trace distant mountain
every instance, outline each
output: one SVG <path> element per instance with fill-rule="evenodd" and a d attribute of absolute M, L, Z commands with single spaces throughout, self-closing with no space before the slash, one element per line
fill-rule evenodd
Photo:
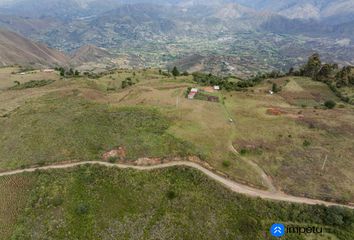
<path fill-rule="evenodd" d="M 312 19 L 290 19 L 283 16 L 278 15 L 274 15 L 266 20 L 260 25 L 260 29 L 270 32 L 282 34 L 298 34 L 312 36 L 317 37 L 348 38 L 354 40 L 354 34 L 353 36 L 354 28 L 354 20 L 347 22 L 335 24 L 326 24 L 324 21 Z"/>
<path fill-rule="evenodd" d="M 245 0 L 230 0 L 255 9 L 261 11 L 267 11 L 279 14 L 287 17 L 292 19 L 296 18 L 305 19 L 324 19 L 333 17 L 340 16 L 340 19 L 335 20 L 345 21 L 352 20 L 354 16 L 354 0 L 280 0 L 251 0 L 253 1 Z"/>
<path fill-rule="evenodd" d="M 85 45 L 77 50 L 74 54 L 71 60 L 71 62 L 75 65 L 79 65 L 83 63 L 90 62 L 97 62 L 106 58 L 109 58 L 113 56 L 113 55 L 106 50 L 101 48 L 99 48 L 93 45 Z"/>
<path fill-rule="evenodd" d="M 96 0 L 12 0 L 7 3 L 0 6 L 0 12 L 13 15 L 25 17 L 39 18 L 48 17 L 54 17 L 58 19 L 65 20 L 70 20 L 82 17 L 85 17 L 101 13 L 109 10 L 119 5 L 119 2 L 115 0 L 106 0 L 102 1 Z"/>
<path fill-rule="evenodd" d="M 27 65 L 35 65 L 50 66 L 65 65 L 69 62 L 69 58 L 63 54 L 55 50 L 49 48 L 43 44 L 33 42 L 25 38 L 18 34 L 4 29 L 0 29 L 0 65 L 5 66 L 14 64 Z"/>
<path fill-rule="evenodd" d="M 219 72 L 244 73 L 263 71 L 279 68 L 286 71 L 289 66 L 302 63 L 307 56 L 315 51 L 321 53 L 325 60 L 346 64 L 354 62 L 354 34 L 354 0 L 209 0 L 84 0 L 10 0 L 0 6 L 0 26 L 10 29 L 36 41 L 43 42 L 54 48 L 70 53 L 79 50 L 74 63 L 99 59 L 99 55 L 106 55 L 97 49 L 88 47 L 80 48 L 86 45 L 94 45 L 108 50 L 116 56 L 123 56 L 124 64 L 139 66 L 164 67 L 177 61 L 182 67 L 196 61 L 195 66 L 200 67 L 198 56 L 203 56 L 202 63 L 203 69 Z M 185 56 L 195 56 L 190 58 Z M 135 59 L 130 61 L 125 59 Z"/>

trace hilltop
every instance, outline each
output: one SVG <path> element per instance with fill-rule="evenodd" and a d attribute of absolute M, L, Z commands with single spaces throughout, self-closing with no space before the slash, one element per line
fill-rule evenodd
<path fill-rule="evenodd" d="M 232 77 L 223 78 L 201 73 L 173 77 L 169 73 L 155 69 L 131 70 L 113 70 L 100 73 L 71 74 L 69 69 L 63 77 L 57 72 L 26 71 L 23 76 L 20 68 L 0 68 L 0 146 L 0 171 L 81 161 L 99 161 L 143 166 L 178 161 L 192 161 L 225 178 L 272 193 L 281 193 L 347 204 L 354 202 L 353 175 L 354 106 L 341 101 L 325 83 L 303 76 L 264 76 L 259 80 L 242 80 Z M 168 238 L 170 233 L 185 239 L 193 235 L 206 239 L 217 236 L 224 239 L 228 236 L 242 236 L 256 238 L 267 236 L 269 225 L 277 219 L 304 224 L 310 223 L 325 227 L 327 239 L 351 239 L 353 235 L 351 226 L 352 212 L 341 208 L 280 203 L 248 198 L 231 192 L 192 169 L 181 167 L 142 172 L 93 166 L 84 166 L 76 168 L 27 173 L 0 178 L 0 221 L 5 228 L 0 229 L 1 236 L 23 238 L 34 236 L 49 236 L 59 239 L 96 239 L 109 234 L 125 235 L 129 239 L 140 239 L 141 234 L 153 240 L 157 230 L 162 238 Z M 199 92 L 192 101 L 186 97 L 191 88 L 197 88 Z M 325 103 L 330 100 L 337 104 L 328 109 Z M 220 84 L 222 91 L 212 90 L 214 84 Z M 36 219 L 46 219 L 39 229 Z M 187 228 L 184 216 L 192 216 Z M 206 218 L 213 222 L 209 228 Z M 254 230 L 244 232 L 245 226 Z M 136 229 L 145 229 L 143 233 Z M 183 226 L 184 231 L 177 230 Z"/>

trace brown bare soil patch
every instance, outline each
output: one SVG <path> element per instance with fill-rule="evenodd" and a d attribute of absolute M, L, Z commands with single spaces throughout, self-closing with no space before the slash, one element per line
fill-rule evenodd
<path fill-rule="evenodd" d="M 261 149 L 265 149 L 269 150 L 276 146 L 276 144 L 273 144 L 269 142 L 267 142 L 262 139 L 255 140 L 251 141 L 243 140 L 240 139 L 233 142 L 233 147 L 234 145 L 237 149 L 237 151 L 240 151 L 241 149 L 254 150 Z"/>
<path fill-rule="evenodd" d="M 286 114 L 286 112 L 278 108 L 269 108 L 266 113 L 269 115 L 279 116 L 280 115 Z"/>
<path fill-rule="evenodd" d="M 285 99 L 288 103 L 296 105 L 296 100 L 306 99 L 310 99 L 314 100 L 319 97 L 318 96 L 314 97 L 311 93 L 305 92 L 281 92 L 280 95 L 281 96 Z"/>
<path fill-rule="evenodd" d="M 215 92 L 213 87 L 205 87 L 202 89 L 206 92 L 210 93 L 214 93 Z"/>
<path fill-rule="evenodd" d="M 96 90 L 90 89 L 85 89 L 80 92 L 79 96 L 83 96 L 86 99 L 96 101 L 94 100 L 99 100 L 104 99 L 105 95 L 103 93 Z"/>
<path fill-rule="evenodd" d="M 111 158 L 117 158 L 122 161 L 125 160 L 126 156 L 126 151 L 125 147 L 121 147 L 123 146 L 119 147 L 103 154 L 103 159 L 104 161 L 108 161 Z"/>

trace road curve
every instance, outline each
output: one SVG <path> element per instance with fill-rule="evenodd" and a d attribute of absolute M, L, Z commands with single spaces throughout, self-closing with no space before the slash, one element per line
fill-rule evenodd
<path fill-rule="evenodd" d="M 135 166 L 119 164 L 114 164 L 106 162 L 96 161 L 91 161 L 87 162 L 81 162 L 47 166 L 32 168 L 17 170 L 6 172 L 0 173 L 0 177 L 9 176 L 23 173 L 28 172 L 33 172 L 39 170 L 61 169 L 65 169 L 83 165 L 99 165 L 109 167 L 117 167 L 122 169 L 126 169 L 145 170 L 145 171 L 165 168 L 177 166 L 185 166 L 193 168 L 198 170 L 202 172 L 212 179 L 220 183 L 234 192 L 247 195 L 253 197 L 259 197 L 263 199 L 273 200 L 278 201 L 282 201 L 312 205 L 318 204 L 328 206 L 339 206 L 347 208 L 354 209 L 354 206 L 343 205 L 331 202 L 301 197 L 297 197 L 289 195 L 279 192 L 274 192 L 261 190 L 244 185 L 218 175 L 207 169 L 195 163 L 191 162 L 184 161 L 172 162 L 151 166 Z"/>

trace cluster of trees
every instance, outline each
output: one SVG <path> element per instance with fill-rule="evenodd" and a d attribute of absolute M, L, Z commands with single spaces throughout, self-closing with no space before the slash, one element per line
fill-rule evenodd
<path fill-rule="evenodd" d="M 181 73 L 176 66 L 172 69 L 171 73 L 173 77 L 174 75 L 174 77 L 181 76 L 189 76 L 189 73 L 185 71 L 186 72 Z"/>
<path fill-rule="evenodd" d="M 342 67 L 344 68 L 339 68 L 338 64 L 334 63 L 333 64 L 325 63 L 323 64 L 320 58 L 320 55 L 316 53 L 310 56 L 307 63 L 298 70 L 295 71 L 293 68 L 290 69 L 288 75 L 299 76 L 304 76 L 309 77 L 316 81 L 320 81 L 326 83 L 335 94 L 345 102 L 349 102 L 350 98 L 346 96 L 341 93 L 340 88 L 350 86 L 354 86 L 354 67 L 348 66 Z"/>
<path fill-rule="evenodd" d="M 129 86 L 135 85 L 135 84 L 132 79 L 132 78 L 129 77 L 127 78 L 126 79 L 122 81 L 122 88 L 124 89 Z"/>
<path fill-rule="evenodd" d="M 73 68 L 66 69 L 62 67 L 58 67 L 54 69 L 57 71 L 59 71 L 60 75 L 60 76 L 65 77 L 70 77 L 79 76 L 80 74 L 81 73 L 77 70 L 71 69 Z"/>
<path fill-rule="evenodd" d="M 14 81 L 15 84 L 16 85 L 10 88 L 12 90 L 19 90 L 31 88 L 36 88 L 45 86 L 50 84 L 56 81 L 54 80 L 32 80 L 28 82 L 26 82 L 22 84 L 18 81 Z"/>
<path fill-rule="evenodd" d="M 197 73 L 193 73 L 193 80 L 198 83 L 202 85 L 209 86 L 215 86 L 215 85 L 219 86 L 223 89 L 229 91 L 240 91 L 247 88 L 252 87 L 256 85 L 266 79 L 272 78 L 276 78 L 284 76 L 284 75 L 279 72 L 274 71 L 270 73 L 258 74 L 256 76 L 246 80 L 234 81 L 230 81 L 229 77 L 223 78 L 225 77 L 219 77 L 211 74 L 207 74 L 198 72 Z"/>
<path fill-rule="evenodd" d="M 198 73 L 193 73 L 193 80 L 199 84 L 206 86 L 219 86 L 223 89 L 227 90 L 228 91 L 234 90 L 238 91 L 242 89 L 242 88 L 246 88 L 252 86 L 253 86 L 253 82 L 237 82 L 231 81 L 227 78 L 224 78 L 209 74 L 197 72 Z"/>

